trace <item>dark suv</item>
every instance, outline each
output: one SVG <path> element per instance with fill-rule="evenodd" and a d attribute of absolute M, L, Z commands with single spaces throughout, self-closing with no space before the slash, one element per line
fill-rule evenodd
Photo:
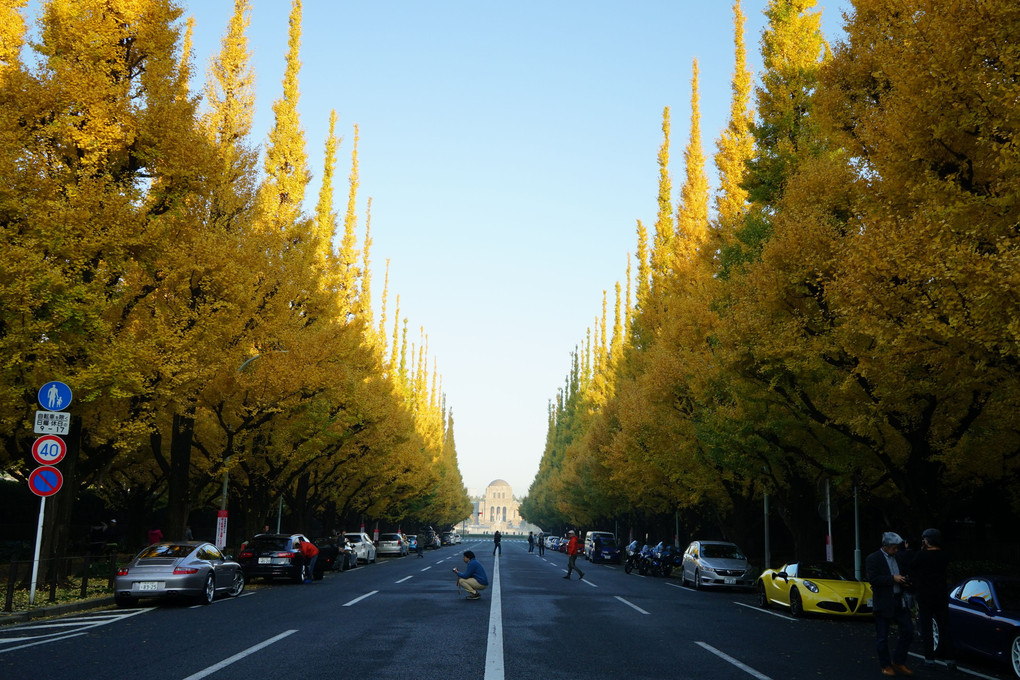
<path fill-rule="evenodd" d="M 288 577 L 299 583 L 307 579 L 307 563 L 297 546 L 298 538 L 309 541 L 303 534 L 259 534 L 246 543 L 237 557 L 237 561 L 241 566 L 247 578 L 260 577 L 270 580 L 275 577 Z M 323 579 L 325 563 L 321 556 L 316 561 L 314 579 Z"/>

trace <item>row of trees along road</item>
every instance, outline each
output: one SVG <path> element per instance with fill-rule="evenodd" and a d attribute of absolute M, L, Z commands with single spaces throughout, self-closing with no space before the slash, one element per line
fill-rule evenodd
<path fill-rule="evenodd" d="M 233 539 L 252 534 L 281 496 L 303 529 L 314 516 L 328 529 L 355 518 L 453 523 L 470 514 L 470 507 L 457 465 L 452 419 L 427 354 L 426 337 L 408 349 L 407 320 L 399 320 L 399 296 L 390 335 L 383 292 L 382 319 L 373 320 L 370 286 L 370 201 L 360 249 L 357 240 L 357 131 L 355 127 L 347 205 L 341 221 L 333 203 L 336 156 L 335 111 L 330 116 L 322 186 L 312 216 L 301 211 L 310 174 L 298 112 L 301 4 L 293 2 L 282 96 L 273 103 L 275 123 L 261 154 L 251 138 L 254 79 L 246 37 L 250 0 L 239 0 L 201 94 L 192 92 L 191 24 L 174 1 L 51 0 L 42 6 L 39 38 L 27 63 L 25 0 L 7 0 L 0 4 L 0 225 L 4 249 L 0 274 L 0 472 L 23 480 L 29 468 L 35 390 L 46 380 L 61 379 L 74 389 L 76 426 L 46 534 L 62 551 L 75 497 L 86 489 L 145 524 L 156 506 L 167 503 L 166 536 L 181 538 L 190 509 L 219 506 L 219 482 L 229 470 Z"/>
<path fill-rule="evenodd" d="M 836 505 L 850 506 L 855 486 L 872 520 L 912 535 L 929 525 L 947 527 L 962 518 L 1016 520 L 1020 506 L 1020 180 L 1020 6 L 1012 0 L 854 0 L 842 40 L 832 48 L 823 39 L 814 0 L 770 0 L 761 41 L 763 70 L 753 91 L 747 66 L 739 1 L 735 6 L 735 64 L 730 122 L 720 136 L 715 160 L 720 179 L 712 216 L 699 130 L 697 62 L 694 69 L 690 140 L 684 152 L 685 176 L 674 210 L 669 170 L 670 118 L 666 108 L 659 160 L 658 214 L 652 235 L 638 222 L 636 286 L 628 263 L 626 294 L 616 285 L 616 310 L 610 326 L 606 302 L 550 408 L 547 447 L 521 514 L 539 525 L 583 524 L 639 515 L 681 516 L 689 530 L 742 536 L 761 530 L 761 496 L 768 493 L 796 555 L 820 557 L 817 484 L 831 479 Z"/>

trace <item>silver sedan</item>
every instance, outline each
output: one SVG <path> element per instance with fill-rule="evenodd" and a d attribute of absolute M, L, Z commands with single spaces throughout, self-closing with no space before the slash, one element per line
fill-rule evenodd
<path fill-rule="evenodd" d="M 235 598 L 244 590 L 245 580 L 243 571 L 237 562 L 226 558 L 214 544 L 202 542 L 162 542 L 145 547 L 131 562 L 119 569 L 115 582 L 115 602 L 120 607 L 133 606 L 139 598 L 160 597 L 183 597 L 194 598 L 205 605 L 211 603 L 218 592 Z"/>

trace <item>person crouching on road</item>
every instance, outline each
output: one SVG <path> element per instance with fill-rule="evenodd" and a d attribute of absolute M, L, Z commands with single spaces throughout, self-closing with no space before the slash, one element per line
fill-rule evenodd
<path fill-rule="evenodd" d="M 319 551 L 315 545 L 309 541 L 305 541 L 299 538 L 298 541 L 298 547 L 304 559 L 308 565 L 307 577 L 303 582 L 307 584 L 311 584 L 314 577 L 314 570 Z"/>
<path fill-rule="evenodd" d="M 568 533 L 569 539 L 566 551 L 568 556 L 568 563 L 567 574 L 562 578 L 570 579 L 572 571 L 577 571 L 580 580 L 584 580 L 584 575 L 582 571 L 576 567 L 576 561 L 579 551 L 579 544 L 575 531 L 571 530 Z"/>
<path fill-rule="evenodd" d="M 463 560 L 467 566 L 463 572 L 459 571 L 455 568 L 452 570 L 457 574 L 458 578 L 457 584 L 459 593 L 462 587 L 468 594 L 466 599 L 473 600 L 480 599 L 480 595 L 479 591 L 484 590 L 489 584 L 485 570 L 475 557 L 474 553 L 470 550 L 463 552 Z"/>

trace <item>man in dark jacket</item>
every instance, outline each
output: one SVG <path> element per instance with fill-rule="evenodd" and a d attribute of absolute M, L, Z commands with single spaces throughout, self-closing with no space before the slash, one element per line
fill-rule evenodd
<path fill-rule="evenodd" d="M 935 666 L 935 651 L 933 633 L 933 621 L 937 623 L 939 632 L 938 654 L 946 659 L 949 669 L 955 668 L 952 637 L 948 617 L 948 557 L 942 549 L 942 535 L 938 529 L 930 528 L 922 532 L 922 545 L 906 572 L 915 590 L 926 666 Z"/>
<path fill-rule="evenodd" d="M 867 556 L 865 563 L 867 578 L 873 589 L 873 611 L 876 628 L 876 638 L 877 652 L 883 675 L 892 676 L 899 674 L 909 676 L 914 674 L 905 664 L 913 635 L 913 626 L 909 612 L 903 603 L 903 591 L 909 584 L 907 577 L 901 573 L 896 554 L 903 539 L 895 532 L 885 532 L 882 537 L 882 548 Z M 893 622 L 899 628 L 899 639 L 895 650 L 890 657 L 889 634 Z"/>

